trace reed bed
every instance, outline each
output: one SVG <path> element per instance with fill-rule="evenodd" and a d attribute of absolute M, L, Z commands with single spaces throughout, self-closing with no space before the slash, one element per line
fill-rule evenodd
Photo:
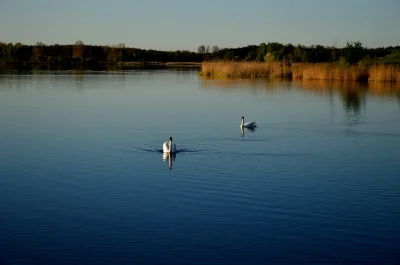
<path fill-rule="evenodd" d="M 392 64 L 394 65 L 376 64 L 378 65 L 374 65 L 370 66 L 369 71 L 369 76 L 368 80 L 370 81 L 374 81 L 395 82 L 400 82 L 400 66 Z"/>
<path fill-rule="evenodd" d="M 265 63 L 263 62 L 243 62 L 221 61 L 216 62 L 212 61 L 210 62 L 203 62 L 201 75 L 206 76 L 239 77 L 244 78 L 267 77 L 292 77 L 293 79 L 312 80 L 326 80 L 349 81 L 373 81 L 396 82 L 400 82 L 400 66 L 392 64 L 388 65 L 383 64 L 375 65 L 358 64 L 354 65 L 335 63 L 294 63 L 291 65 L 280 62 Z"/>
<path fill-rule="evenodd" d="M 359 81 L 368 79 L 368 71 L 367 66 L 363 65 L 352 65 L 354 66 L 336 64 L 332 63 L 308 63 L 306 64 L 302 63 L 292 65 L 293 78 L 299 78 L 307 80 L 329 80 L 352 81 Z"/>
<path fill-rule="evenodd" d="M 281 62 L 268 63 L 254 62 L 245 62 L 219 61 L 215 62 L 214 61 L 210 62 L 202 62 L 202 71 L 200 74 L 204 76 L 214 76 L 237 77 L 245 78 L 266 77 L 291 77 L 291 73 L 290 66 L 285 64 Z"/>

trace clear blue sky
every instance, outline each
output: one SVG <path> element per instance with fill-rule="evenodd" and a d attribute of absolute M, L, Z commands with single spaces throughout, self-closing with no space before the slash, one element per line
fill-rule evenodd
<path fill-rule="evenodd" d="M 400 45 L 400 0 L 257 0 L 203 0 L 197 1 L 185 0 L 24 0 L 0 0 L 0 42 L 20 42 L 26 44 L 33 44 L 39 41 L 49 45 L 56 43 L 61 44 L 72 44 L 81 39 L 85 44 L 110 45 L 122 42 L 127 46 L 146 49 L 169 50 L 196 50 L 199 45 L 216 45 L 221 48 L 246 46 L 252 44 L 258 45 L 263 42 L 273 42 L 309 45 L 316 44 L 343 47 L 347 41 L 361 41 L 365 47 L 383 47 Z"/>

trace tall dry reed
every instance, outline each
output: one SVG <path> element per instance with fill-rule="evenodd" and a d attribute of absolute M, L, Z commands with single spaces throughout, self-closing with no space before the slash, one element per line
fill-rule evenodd
<path fill-rule="evenodd" d="M 398 65 L 393 65 L 377 64 L 369 67 L 369 76 L 368 80 L 371 81 L 376 81 L 395 82 L 400 82 L 400 66 Z"/>
<path fill-rule="evenodd" d="M 203 62 L 201 75 L 208 76 L 215 76 L 238 77 L 250 78 L 259 77 L 290 77 L 291 73 L 290 66 L 280 62 L 269 63 L 253 62 L 244 62 L 222 61 L 213 61 L 209 62 Z"/>
<path fill-rule="evenodd" d="M 292 65 L 292 75 L 294 79 L 317 80 L 333 80 L 350 81 L 354 81 L 367 80 L 368 76 L 368 71 L 367 66 L 363 65 L 343 65 L 331 63 L 296 63 Z"/>
<path fill-rule="evenodd" d="M 377 65 L 369 65 L 361 64 L 351 65 L 344 63 L 295 63 L 290 65 L 280 62 L 264 63 L 266 62 L 243 62 L 221 61 L 213 61 L 209 62 L 203 62 L 201 75 L 206 76 L 245 77 L 243 78 L 266 77 L 292 77 L 293 79 L 314 80 L 327 80 L 350 81 L 373 81 L 400 82 L 400 65 L 387 65 L 383 64 Z"/>

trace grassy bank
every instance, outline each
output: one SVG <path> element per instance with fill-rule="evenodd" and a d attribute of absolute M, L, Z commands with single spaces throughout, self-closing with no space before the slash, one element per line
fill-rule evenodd
<path fill-rule="evenodd" d="M 200 75 L 207 76 L 215 76 L 238 77 L 244 78 L 265 77 L 287 77 L 295 79 L 312 80 L 329 80 L 352 81 L 373 81 L 400 82 L 400 65 L 390 64 L 375 64 L 371 65 L 363 64 L 358 64 L 354 65 L 335 63 L 295 63 L 291 65 L 280 62 L 267 63 L 257 62 L 241 62 L 219 61 L 217 62 L 203 62 Z"/>

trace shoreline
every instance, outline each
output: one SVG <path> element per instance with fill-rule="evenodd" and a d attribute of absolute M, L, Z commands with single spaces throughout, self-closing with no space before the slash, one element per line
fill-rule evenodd
<path fill-rule="evenodd" d="M 372 81 L 395 82 L 400 82 L 400 64 L 386 64 L 382 63 L 376 64 L 364 64 L 360 63 L 352 65 L 334 62 L 332 63 L 301 63 L 273 62 L 269 63 L 261 62 L 245 62 L 223 61 L 202 62 L 202 70 L 199 74 L 200 76 L 219 77 L 248 78 L 287 78 L 295 80 L 327 80 L 350 81 Z"/>
<path fill-rule="evenodd" d="M 14 68 L 35 67 L 42 67 L 46 66 L 55 67 L 92 67 L 96 68 L 97 67 L 144 67 L 148 66 L 153 67 L 151 66 L 158 67 L 156 66 L 167 67 L 182 67 L 201 68 L 202 62 L 164 62 L 154 61 L 144 62 L 132 61 L 130 62 L 121 62 L 117 63 L 101 62 L 67 62 L 63 63 L 45 62 L 26 62 L 20 63 L 0 62 L 0 66 L 10 67 Z"/>
<path fill-rule="evenodd" d="M 111 63 L 107 62 L 67 62 L 63 63 L 45 62 L 29 62 L 19 63 L 0 62 L 0 69 L 11 70 L 47 69 L 52 70 L 74 70 L 78 69 L 83 70 L 93 70 L 97 69 L 106 70 L 131 69 L 164 69 L 168 68 L 189 69 L 198 69 L 199 76 L 212 77 L 245 78 L 282 78 L 294 80 L 326 80 L 349 81 L 371 81 L 394 82 L 400 82 L 400 64 L 371 63 L 341 64 L 337 62 L 325 63 L 304 63 L 270 62 L 270 63 L 250 61 L 251 62 L 227 61 L 187 62 L 168 62 L 154 61 L 144 62 L 132 61 L 130 62 Z"/>

